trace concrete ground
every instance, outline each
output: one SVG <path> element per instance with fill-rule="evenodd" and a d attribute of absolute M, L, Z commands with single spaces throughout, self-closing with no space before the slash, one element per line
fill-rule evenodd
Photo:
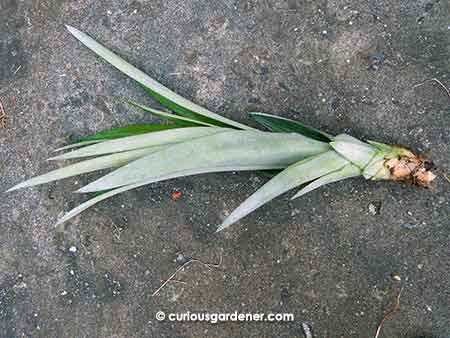
<path fill-rule="evenodd" d="M 399 289 L 403 287 L 400 310 L 386 322 L 380 337 L 450 337 L 450 255 L 449 184 L 440 178 L 435 192 L 389 182 L 373 183 L 358 179 L 332 185 L 291 202 L 288 195 L 279 198 L 217 236 L 212 233 L 219 221 L 267 179 L 254 173 L 207 175 L 176 180 L 131 191 L 99 205 L 59 229 L 52 226 L 60 215 L 86 198 L 70 193 L 96 175 L 78 178 L 0 196 L 0 337 L 224 337 L 303 337 L 302 322 L 311 323 L 315 337 L 373 337 L 379 321 L 392 306 Z M 6 116 L 6 126 L 0 128 L 0 191 L 55 166 L 45 161 L 53 149 L 77 137 L 113 127 L 153 120 L 149 116 L 121 102 L 117 97 L 127 97 L 155 105 L 136 85 L 81 46 L 63 27 L 67 23 L 84 30 L 177 92 L 228 117 L 248 122 L 247 111 L 261 111 L 297 119 L 331 133 L 347 132 L 358 137 L 408 145 L 432 157 L 439 166 L 450 169 L 450 101 L 443 88 L 434 82 L 413 86 L 433 77 L 450 86 L 450 3 L 443 0 L 319 0 L 315 1 L 277 0 L 194 0 L 186 1 L 164 0 L 1 0 L 0 5 L 0 97 Z M 294 313 L 294 322 L 203 323 L 155 321 L 157 311 Z M 175 278 L 186 283 L 171 282 L 154 297 L 150 295 L 180 266 L 175 260 L 179 253 L 208 262 L 223 262 L 211 270 L 194 263 Z M 181 191 L 182 198 L 173 202 L 171 193 Z"/>

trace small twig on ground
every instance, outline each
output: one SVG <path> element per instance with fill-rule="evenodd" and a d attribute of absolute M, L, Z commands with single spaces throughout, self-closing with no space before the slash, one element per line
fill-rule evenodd
<path fill-rule="evenodd" d="M 415 85 L 413 88 L 416 88 L 421 86 L 428 82 L 435 82 L 441 86 L 445 91 L 447 95 L 449 98 L 450 100 L 450 89 L 444 85 L 441 81 L 436 78 L 431 78 L 433 79 L 428 79 L 420 83 Z"/>
<path fill-rule="evenodd" d="M 397 296 L 395 305 L 383 318 L 380 322 L 375 335 L 374 338 L 378 338 L 382 328 L 385 321 L 391 317 L 400 307 L 400 299 L 403 289 L 404 288 L 401 288 Z"/>
<path fill-rule="evenodd" d="M 17 74 L 22 67 L 22 65 L 18 65 L 20 66 L 12 73 L 15 75 Z"/>
<path fill-rule="evenodd" d="M 2 103 L 0 99 L 0 128 L 5 128 L 6 126 L 6 113 L 5 111 Z"/>
<path fill-rule="evenodd" d="M 186 285 L 187 283 L 187 282 L 175 279 L 171 279 L 170 282 L 174 283 L 178 283 Z M 159 280 L 162 282 L 160 283 L 164 282 L 164 280 Z"/>
<path fill-rule="evenodd" d="M 450 178 L 449 176 L 443 168 L 438 168 L 438 172 L 440 172 L 443 177 L 450 183 Z"/>
<path fill-rule="evenodd" d="M 305 338 L 313 338 L 312 330 L 310 325 L 308 323 L 304 322 L 302 324 L 302 328 Z"/>
<path fill-rule="evenodd" d="M 159 293 L 169 282 L 174 281 L 175 276 L 181 271 L 189 265 L 193 263 L 198 263 L 202 265 L 210 270 L 213 268 L 219 268 L 222 262 L 222 256 L 220 256 L 220 260 L 219 263 L 215 264 L 209 263 L 205 263 L 200 260 L 196 259 L 191 259 L 178 268 L 169 278 L 164 281 L 158 289 L 153 292 L 152 297 L 153 297 Z M 177 282 L 181 282 L 183 281 L 179 281 Z"/>

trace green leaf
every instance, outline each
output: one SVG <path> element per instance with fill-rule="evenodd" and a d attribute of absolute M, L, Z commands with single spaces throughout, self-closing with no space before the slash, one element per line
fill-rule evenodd
<path fill-rule="evenodd" d="M 83 147 L 89 145 L 96 144 L 104 141 L 102 140 L 93 140 L 91 141 L 82 141 L 77 143 L 73 143 L 53 150 L 53 152 L 57 152 L 61 151 L 66 150 Z"/>
<path fill-rule="evenodd" d="M 315 180 L 303 188 L 291 198 L 291 200 L 295 199 L 304 195 L 307 193 L 325 185 L 340 181 L 349 178 L 355 177 L 361 175 L 361 170 L 356 166 L 350 163 L 346 165 L 341 169 L 323 176 Z"/>
<path fill-rule="evenodd" d="M 79 162 L 68 166 L 51 171 L 47 173 L 30 179 L 15 186 L 7 191 L 13 191 L 19 189 L 38 185 L 82 174 L 114 167 L 119 167 L 137 159 L 158 151 L 166 146 L 160 146 L 158 147 L 147 148 L 134 150 L 103 156 L 88 160 Z"/>
<path fill-rule="evenodd" d="M 328 134 L 314 128 L 305 125 L 299 122 L 269 114 L 254 112 L 249 113 L 250 117 L 265 127 L 274 132 L 295 132 L 322 142 L 329 142 L 332 140 L 332 136 Z"/>
<path fill-rule="evenodd" d="M 130 136 L 143 134 L 153 132 L 184 127 L 176 124 L 145 124 L 143 125 L 134 125 L 118 128 L 116 128 L 104 131 L 91 135 L 78 138 L 75 143 L 90 141 L 104 140 L 108 140 L 120 138 Z"/>
<path fill-rule="evenodd" d="M 63 160 L 86 157 L 95 156 L 120 152 L 137 149 L 146 148 L 163 145 L 177 143 L 200 137 L 217 133 L 232 129 L 215 128 L 205 127 L 186 127 L 186 128 L 163 130 L 161 131 L 126 137 L 105 141 L 78 149 L 52 158 L 49 160 Z"/>
<path fill-rule="evenodd" d="M 275 169 L 284 168 L 306 157 L 325 152 L 330 149 L 328 144 L 307 138 L 299 134 L 273 133 L 250 130 L 246 131 L 240 131 L 228 129 L 223 132 L 175 144 L 157 153 L 146 156 L 123 167 L 80 189 L 79 192 L 89 192 L 108 189 L 135 183 L 155 177 L 169 175 L 174 172 L 219 167 L 227 166 L 232 167 L 238 166 L 245 167 L 262 167 L 262 169 Z"/>
<path fill-rule="evenodd" d="M 180 125 L 187 126 L 203 126 L 216 127 L 216 125 L 192 119 L 161 111 L 146 106 L 131 100 L 127 100 L 128 103 L 134 106 L 152 114 L 163 119 L 175 122 Z"/>
<path fill-rule="evenodd" d="M 226 218 L 216 231 L 221 231 L 271 200 L 293 188 L 328 174 L 341 168 L 350 163 L 334 151 L 331 150 L 322 154 L 310 157 L 291 165 L 269 181 L 247 199 Z"/>
<path fill-rule="evenodd" d="M 94 198 L 102 195 L 113 190 L 114 189 L 110 189 L 108 190 L 99 191 L 92 193 L 94 194 L 92 194 Z"/>
<path fill-rule="evenodd" d="M 167 108 L 179 115 L 197 122 L 202 122 L 202 124 L 212 125 L 222 127 L 232 127 L 236 129 L 236 127 L 226 123 L 221 122 L 216 120 L 194 112 L 193 111 L 172 102 L 163 96 L 143 85 L 142 86 L 147 93 L 157 101 Z M 243 128 L 237 128 L 238 129 L 245 129 Z"/>
<path fill-rule="evenodd" d="M 84 33 L 70 26 L 66 25 L 66 27 L 71 34 L 87 47 L 119 70 L 136 81 L 145 88 L 162 104 L 168 108 L 182 115 L 193 114 L 224 124 L 239 129 L 253 129 L 245 125 L 224 117 L 212 112 L 205 108 L 190 101 L 167 88 L 114 53 Z"/>
<path fill-rule="evenodd" d="M 206 173 L 217 172 L 241 171 L 260 170 L 267 169 L 267 166 L 254 166 L 256 167 L 238 166 L 234 167 L 230 166 L 222 166 L 220 167 L 211 167 L 198 169 L 178 171 L 164 176 L 155 177 L 134 184 L 126 185 L 120 188 L 104 190 L 97 192 L 95 197 L 83 203 L 77 207 L 71 210 L 58 220 L 56 226 L 65 222 L 76 216 L 85 210 L 98 203 L 104 200 L 119 194 L 145 185 L 175 178 L 189 176 Z"/>

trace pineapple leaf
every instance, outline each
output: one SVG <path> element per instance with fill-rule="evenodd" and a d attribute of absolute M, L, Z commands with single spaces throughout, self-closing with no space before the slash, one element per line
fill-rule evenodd
<path fill-rule="evenodd" d="M 187 118 L 205 125 L 212 125 L 222 127 L 235 127 L 225 123 L 213 119 L 197 113 L 191 110 L 170 101 L 165 97 L 145 86 L 142 86 L 147 93 L 157 101 L 165 107 L 169 109 L 174 112 L 180 116 Z M 237 129 L 243 129 L 242 127 Z"/>
<path fill-rule="evenodd" d="M 95 156 L 131 150 L 181 142 L 199 137 L 213 134 L 231 129 L 200 127 L 185 127 L 187 128 L 172 129 L 126 137 L 105 141 L 79 149 L 52 158 L 49 160 L 62 160 L 86 157 Z"/>
<path fill-rule="evenodd" d="M 118 128 L 116 128 L 100 132 L 93 135 L 86 136 L 78 138 L 75 143 L 90 141 L 100 141 L 120 138 L 130 136 L 159 131 L 178 128 L 185 127 L 180 125 L 174 124 L 146 124 L 142 125 L 134 125 Z"/>
<path fill-rule="evenodd" d="M 362 142 L 357 139 L 350 136 L 346 134 L 341 134 L 336 136 L 332 142 L 330 142 L 330 146 L 332 146 L 334 150 L 346 158 L 347 158 L 361 169 L 365 168 L 376 155 L 378 151 L 377 152 L 377 148 L 369 144 Z"/>
<path fill-rule="evenodd" d="M 202 126 L 217 127 L 213 124 L 211 124 L 197 120 L 191 119 L 186 117 L 173 114 L 157 110 L 138 103 L 131 100 L 127 100 L 128 103 L 136 107 L 154 115 L 160 118 L 175 122 L 180 125 L 185 126 Z"/>
<path fill-rule="evenodd" d="M 88 48 L 94 52 L 99 56 L 125 74 L 136 81 L 150 92 L 155 99 L 168 108 L 181 115 L 194 114 L 190 117 L 198 116 L 203 117 L 234 128 L 241 129 L 253 129 L 245 125 L 229 119 L 212 112 L 205 108 L 190 101 L 167 88 L 114 53 L 84 33 L 71 26 L 65 25 L 70 33 Z"/>
<path fill-rule="evenodd" d="M 253 112 L 249 113 L 250 117 L 263 126 L 274 132 L 295 132 L 322 142 L 329 142 L 332 140 L 332 136 L 319 130 L 305 125 L 297 121 L 292 120 L 285 118 L 273 115 L 264 113 Z"/>
<path fill-rule="evenodd" d="M 340 169 L 349 163 L 348 161 L 334 151 L 328 151 L 328 152 L 307 158 L 288 167 L 269 181 L 248 198 L 223 221 L 216 231 L 217 232 L 221 231 L 239 220 L 269 201 L 293 188 Z"/>
<path fill-rule="evenodd" d="M 83 203 L 77 207 L 71 210 L 58 220 L 56 226 L 65 222 L 76 216 L 90 207 L 104 200 L 124 192 L 146 185 L 153 183 L 171 179 L 180 177 L 184 177 L 198 174 L 214 172 L 244 171 L 272 169 L 270 166 L 260 166 L 250 167 L 238 166 L 234 167 L 226 166 L 221 167 L 213 167 L 175 172 L 170 174 L 153 178 L 133 184 L 123 186 L 119 188 L 104 190 L 96 192 L 97 195 L 93 198 Z"/>
<path fill-rule="evenodd" d="M 322 186 L 342 180 L 349 178 L 355 177 L 361 175 L 361 170 L 357 167 L 350 163 L 345 165 L 342 169 L 332 172 L 317 179 L 304 187 L 291 198 L 291 200 L 295 199 L 304 195 L 307 193 L 312 191 Z"/>
<path fill-rule="evenodd" d="M 261 167 L 265 169 L 275 169 L 284 168 L 304 158 L 324 152 L 330 149 L 328 144 L 310 139 L 298 134 L 272 133 L 251 130 L 241 131 L 229 129 L 211 128 L 226 131 L 172 145 L 155 154 L 151 154 L 133 162 L 103 177 L 79 190 L 79 192 L 90 192 L 108 189 L 135 183 L 160 176 L 164 176 L 182 170 L 190 170 L 228 166 L 233 167 L 237 166 L 246 167 Z"/>
<path fill-rule="evenodd" d="M 383 152 L 388 152 L 388 153 L 393 151 L 393 147 L 389 145 L 382 143 L 374 141 L 368 140 L 367 141 L 368 143 L 374 146 L 379 150 Z"/>
<path fill-rule="evenodd" d="M 105 141 L 103 140 L 93 140 L 91 141 L 82 141 L 77 143 L 73 143 L 53 150 L 53 152 L 57 152 L 61 151 L 66 150 L 83 147 L 89 145 L 91 145 L 99 143 Z"/>
<path fill-rule="evenodd" d="M 166 146 L 146 148 L 124 152 L 103 156 L 80 162 L 61 168 L 51 171 L 47 173 L 30 179 L 15 186 L 7 191 L 13 191 L 19 189 L 38 185 L 82 174 L 114 167 L 119 167 L 139 158 L 160 150 Z"/>

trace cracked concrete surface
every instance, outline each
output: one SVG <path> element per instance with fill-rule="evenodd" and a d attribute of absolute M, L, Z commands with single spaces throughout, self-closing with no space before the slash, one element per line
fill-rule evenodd
<path fill-rule="evenodd" d="M 126 193 L 89 210 L 62 228 L 53 228 L 57 217 L 85 198 L 71 193 L 95 174 L 0 196 L 0 337 L 303 337 L 301 322 L 311 322 L 316 337 L 372 337 L 383 314 L 391 308 L 398 287 L 404 286 L 400 311 L 385 324 L 382 337 L 450 336 L 450 254 L 449 185 L 441 179 L 435 192 L 392 183 L 355 180 L 331 185 L 292 202 L 284 195 L 219 235 L 211 234 L 217 222 L 267 179 L 253 174 L 243 173 L 192 177 L 154 185 Z M 342 0 L 296 1 L 170 0 L 99 1 L 0 0 L 0 97 L 7 115 L 6 128 L 0 130 L 0 191 L 56 165 L 45 161 L 53 150 L 74 138 L 109 128 L 153 119 L 118 100 L 125 96 L 154 105 L 137 85 L 94 56 L 64 30 L 66 23 L 84 30 L 175 91 L 226 116 L 248 122 L 246 111 L 262 111 L 294 118 L 332 133 L 345 131 L 353 135 L 382 142 L 406 144 L 429 155 L 439 166 L 450 168 L 449 99 L 440 87 L 430 83 L 414 89 L 414 84 L 435 77 L 450 86 L 450 3 L 442 0 L 388 0 L 370 1 Z M 156 322 L 155 315 L 158 310 L 169 312 L 287 312 L 295 314 L 294 323 L 222 323 Z M 171 283 L 154 298 L 150 294 L 178 268 L 175 258 L 179 252 L 212 263 L 223 257 L 220 269 L 209 271 L 195 264 L 177 277 L 188 284 Z M 387 59 L 379 70 L 369 69 L 369 56 L 382 51 Z M 172 191 L 182 191 L 183 197 L 175 202 L 171 198 Z M 378 214 L 371 212 L 370 204 L 382 205 Z"/>

